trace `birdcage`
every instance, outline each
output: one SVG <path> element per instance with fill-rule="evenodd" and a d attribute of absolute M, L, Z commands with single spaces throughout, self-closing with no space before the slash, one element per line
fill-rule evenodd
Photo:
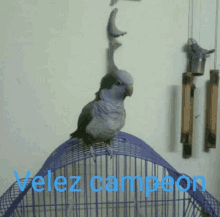
<path fill-rule="evenodd" d="M 107 153 L 107 149 L 105 143 L 99 143 L 95 145 L 96 161 L 94 162 L 88 149 L 78 139 L 70 139 L 58 147 L 49 157 L 36 175 L 35 181 L 39 183 L 41 180 L 37 176 L 42 176 L 46 184 L 43 186 L 38 185 L 34 191 L 33 186 L 33 178 L 19 180 L 22 184 L 26 181 L 26 186 L 22 192 L 16 182 L 4 193 L 0 199 L 0 217 L 19 216 L 39 217 L 43 216 L 48 217 L 79 217 L 83 216 L 88 217 L 109 217 L 118 216 L 131 217 L 135 216 L 148 217 L 190 217 L 209 216 L 216 217 L 220 216 L 220 203 L 206 191 L 203 191 L 202 186 L 197 183 L 195 192 L 193 189 L 193 180 L 189 177 L 190 182 L 188 191 L 182 192 L 177 187 L 177 179 L 183 175 L 178 172 L 150 147 L 144 142 L 136 137 L 126 133 L 120 132 L 114 141 L 113 147 L 114 151 L 114 156 L 111 160 Z M 161 186 L 161 179 L 166 176 L 173 177 L 174 183 L 168 190 L 173 186 L 173 191 L 167 192 Z M 154 186 L 154 180 L 151 180 L 147 183 L 145 179 L 151 176 L 156 176 L 160 182 L 157 190 L 149 192 L 149 196 L 146 196 L 146 191 Z M 55 180 L 60 176 L 66 177 L 67 182 L 63 179 L 63 184 L 58 187 L 62 192 L 55 190 Z M 178 182 L 182 189 L 186 189 L 187 185 L 185 178 Z M 122 183 L 121 178 L 127 176 L 133 177 L 133 179 L 125 179 Z M 37 193 L 36 189 L 41 189 L 44 187 L 43 191 Z M 76 184 L 77 177 L 81 179 Z"/>

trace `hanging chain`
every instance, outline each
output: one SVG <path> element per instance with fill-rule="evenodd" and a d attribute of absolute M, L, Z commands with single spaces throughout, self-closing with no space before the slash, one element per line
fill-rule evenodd
<path fill-rule="evenodd" d="M 214 69 L 216 69 L 217 59 L 217 48 L 218 34 L 218 12 L 219 0 L 216 0 L 216 11 L 215 26 L 215 46 L 214 61 Z"/>

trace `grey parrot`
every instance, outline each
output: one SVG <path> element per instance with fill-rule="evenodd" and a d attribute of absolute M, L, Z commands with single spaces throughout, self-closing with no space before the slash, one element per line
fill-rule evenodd
<path fill-rule="evenodd" d="M 113 150 L 111 146 L 114 138 L 124 125 L 126 115 L 124 107 L 124 101 L 127 96 L 131 96 L 133 92 L 133 77 L 126 71 L 117 69 L 112 71 L 104 76 L 101 81 L 100 89 L 96 94 L 96 96 L 94 100 L 90 102 L 83 108 L 78 120 L 78 127 L 76 131 L 70 134 L 71 138 L 81 138 L 86 145 L 90 147 L 90 151 L 92 156 L 95 162 L 95 153 L 93 148 L 93 144 L 99 142 L 105 142 L 107 145 L 108 152 L 111 157 L 113 156 Z"/>

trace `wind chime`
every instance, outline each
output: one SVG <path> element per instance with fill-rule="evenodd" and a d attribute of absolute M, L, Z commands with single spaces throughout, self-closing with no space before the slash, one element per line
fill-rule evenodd
<path fill-rule="evenodd" d="M 194 95 L 194 91 L 196 87 L 194 83 L 194 76 L 200 76 L 204 75 L 205 65 L 207 55 L 215 52 L 214 63 L 214 69 L 210 71 L 210 79 L 208 87 L 208 97 L 209 101 L 207 105 L 206 112 L 207 117 L 206 130 L 206 149 L 216 147 L 216 132 L 217 110 L 218 90 L 219 72 L 216 68 L 217 58 L 217 39 L 218 17 L 218 0 L 216 0 L 216 10 L 215 41 L 215 49 L 209 50 L 204 49 L 199 46 L 197 42 L 193 37 L 193 0 L 192 0 L 191 15 L 191 37 L 188 36 L 187 48 L 188 60 L 188 68 L 186 73 L 183 73 L 182 84 L 182 110 L 181 133 L 181 143 L 183 143 L 183 157 L 187 158 L 191 157 L 192 153 L 193 133 Z"/>

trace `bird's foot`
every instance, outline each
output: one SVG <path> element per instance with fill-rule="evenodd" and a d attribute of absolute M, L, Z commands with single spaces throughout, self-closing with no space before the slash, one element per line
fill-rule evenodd
<path fill-rule="evenodd" d="M 93 158 L 94 162 L 96 162 L 96 156 L 93 146 L 91 145 L 90 147 L 90 151 L 91 155 Z"/>
<path fill-rule="evenodd" d="M 113 156 L 113 147 L 112 149 L 111 145 L 107 144 L 107 151 L 110 157 L 111 160 Z"/>

